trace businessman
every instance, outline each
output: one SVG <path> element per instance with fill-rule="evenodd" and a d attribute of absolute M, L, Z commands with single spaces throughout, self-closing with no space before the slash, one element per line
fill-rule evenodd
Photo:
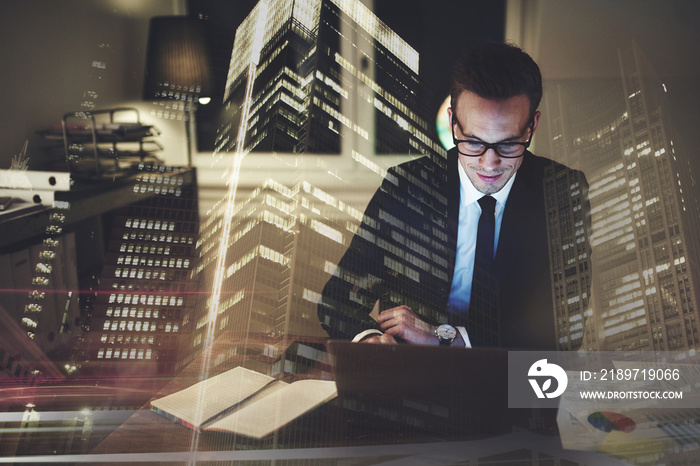
<path fill-rule="evenodd" d="M 368 205 L 363 222 L 325 287 L 318 308 L 320 322 L 332 338 L 387 344 L 404 343 L 468 347 L 489 346 L 530 349 L 555 349 L 550 257 L 545 200 L 545 178 L 563 170 L 581 186 L 585 226 L 557 225 L 562 236 L 576 238 L 575 228 L 588 232 L 587 184 L 583 174 L 527 151 L 542 116 L 538 110 L 542 94 L 541 74 L 535 62 L 518 47 L 501 43 L 480 43 L 468 48 L 454 65 L 451 80 L 451 105 L 448 111 L 455 147 L 448 152 L 446 160 L 438 156 L 426 156 L 391 169 Z M 584 234 L 584 248 L 588 249 L 588 234 Z"/>

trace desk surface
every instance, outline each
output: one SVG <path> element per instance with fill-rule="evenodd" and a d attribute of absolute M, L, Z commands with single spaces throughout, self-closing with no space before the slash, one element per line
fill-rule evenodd
<path fill-rule="evenodd" d="M 495 422 L 494 398 L 487 399 L 487 392 L 492 393 L 493 389 L 485 386 L 482 395 L 468 399 L 460 395 L 460 390 L 438 392 L 443 399 L 421 395 L 409 389 L 407 396 L 391 397 L 381 393 L 374 397 L 372 392 L 342 394 L 334 400 L 306 414 L 269 436 L 260 440 L 219 432 L 204 432 L 199 434 L 150 410 L 150 402 L 146 403 L 93 450 L 97 454 L 123 453 L 126 448 L 132 453 L 207 451 L 250 449 L 288 449 L 341 447 L 472 440 L 510 432 L 512 427 L 511 421 L 526 426 L 531 413 L 518 410 L 519 418 Z M 195 359 L 150 399 L 156 399 L 177 392 L 199 381 L 205 372 L 211 377 L 238 365 L 241 361 L 233 359 L 215 362 L 234 343 L 230 335 L 224 334 L 216 340 L 209 350 Z M 320 363 L 299 376 L 303 378 L 321 378 L 328 368 Z M 496 394 L 507 405 L 505 390 Z M 441 348 L 455 356 L 448 348 Z M 471 390 L 472 395 L 478 392 Z"/>
<path fill-rule="evenodd" d="M 618 465 L 618 461 L 589 452 L 574 452 L 562 450 L 558 437 L 524 431 L 494 435 L 479 434 L 464 428 L 455 429 L 439 410 L 436 415 L 419 416 L 436 407 L 416 399 L 399 399 L 342 396 L 306 414 L 266 438 L 259 440 L 217 432 L 197 433 L 150 410 L 150 402 L 141 397 L 140 408 L 132 411 L 97 412 L 90 427 L 94 435 L 101 429 L 110 429 L 110 433 L 94 448 L 80 450 L 74 447 L 70 456 L 51 455 L 42 449 L 40 437 L 27 437 L 34 443 L 23 450 L 35 456 L 36 462 L 45 464 L 57 461 L 94 464 L 124 462 L 131 464 L 180 464 L 202 461 L 272 461 L 276 464 L 296 464 L 307 461 L 317 464 L 404 464 L 410 457 L 424 464 L 463 463 L 465 459 L 478 459 L 486 464 L 528 464 L 541 453 L 542 457 L 566 459 L 571 464 Z M 144 387 L 141 391 L 152 400 L 185 388 L 198 381 L 204 368 L 212 376 L 239 365 L 240 360 L 222 358 L 236 341 L 231 335 L 222 334 L 207 351 L 185 366 L 176 377 L 170 378 L 160 386 Z M 55 430 L 55 435 L 76 445 L 83 441 L 80 432 L 85 433 L 89 423 L 80 423 L 76 418 L 73 428 Z M 9 438 L 7 432 L 0 431 L 0 456 L 7 460 L 15 454 L 6 448 Z M 327 368 L 323 361 L 301 376 L 309 377 L 323 373 Z M 116 421 L 122 413 L 117 429 L 105 423 L 109 414 Z M 466 419 L 478 428 L 479 418 Z M 429 425 L 435 419 L 442 420 L 442 425 Z M 65 411 L 68 418 L 80 413 Z M 22 438 L 19 434 L 14 440 L 22 444 Z"/>

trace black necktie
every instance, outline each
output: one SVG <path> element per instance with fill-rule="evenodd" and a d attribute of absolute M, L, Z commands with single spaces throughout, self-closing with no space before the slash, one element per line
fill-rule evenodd
<path fill-rule="evenodd" d="M 476 250 L 467 328 L 473 346 L 499 346 L 499 317 L 497 291 L 498 287 L 495 278 L 492 274 L 493 268 L 495 221 L 494 212 L 496 201 L 492 196 L 485 196 L 478 200 L 482 211 L 479 219 L 476 246 Z"/>
<path fill-rule="evenodd" d="M 470 310 L 474 310 L 476 307 L 481 308 L 485 297 L 489 295 L 488 289 L 491 287 L 491 276 L 493 260 L 495 225 L 495 219 L 494 212 L 496 201 L 493 197 L 487 195 L 482 197 L 478 201 L 482 211 L 479 219 L 476 246 L 475 259 L 473 271 L 470 305 Z"/>
<path fill-rule="evenodd" d="M 492 269 L 493 260 L 495 225 L 495 217 L 494 213 L 496 201 L 493 197 L 487 195 L 478 200 L 482 211 L 479 219 L 477 236 L 475 262 L 475 267 L 480 267 L 485 273 L 491 273 Z"/>

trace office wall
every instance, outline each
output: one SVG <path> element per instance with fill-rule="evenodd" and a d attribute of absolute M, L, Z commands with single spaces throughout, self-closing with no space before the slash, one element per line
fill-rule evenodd
<path fill-rule="evenodd" d="M 30 168 L 41 168 L 45 157 L 41 148 L 43 142 L 34 132 L 60 123 L 63 114 L 86 109 L 82 103 L 91 99 L 97 109 L 128 105 L 138 107 L 144 121 L 155 124 L 164 133 L 160 140 L 166 149 L 162 155 L 170 163 L 184 163 L 186 159 L 183 122 L 157 121 L 149 115 L 153 105 L 141 100 L 149 20 L 152 16 L 184 14 L 184 1 L 174 0 L 96 0 L 30 0 L 26 1 L 5 1 L 0 4 L 0 82 L 2 88 L 0 139 L 0 168 L 9 168 L 13 156 L 19 153 L 25 141 L 29 139 Z M 95 91 L 97 96 L 86 95 L 86 91 Z"/>
<path fill-rule="evenodd" d="M 510 0 L 507 4 L 506 38 L 524 47 L 537 61 L 542 71 L 546 93 L 554 87 L 554 83 L 570 82 L 589 83 L 608 81 L 619 81 L 620 71 L 617 48 L 628 49 L 634 40 L 668 89 L 667 97 L 670 105 L 667 109 L 673 119 L 679 138 L 690 142 L 694 139 L 700 122 L 700 115 L 696 110 L 700 105 L 700 94 L 696 90 L 700 82 L 700 60 L 696 59 L 700 42 L 700 30 L 696 27 L 700 16 L 700 3 L 677 0 L 664 1 L 658 0 L 593 0 L 582 2 L 571 0 Z M 700 156 L 691 158 L 696 173 L 700 172 Z M 535 137 L 535 149 L 544 149 L 541 138 Z M 541 127 L 545 129 L 548 116 L 545 112 Z"/>

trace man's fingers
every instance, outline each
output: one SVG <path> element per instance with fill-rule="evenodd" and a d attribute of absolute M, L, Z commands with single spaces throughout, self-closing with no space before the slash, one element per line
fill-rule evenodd
<path fill-rule="evenodd" d="M 400 322 L 399 319 L 392 317 L 389 318 L 381 322 L 380 323 L 380 327 L 383 330 L 396 326 Z"/>
<path fill-rule="evenodd" d="M 381 325 L 381 323 L 397 317 L 403 315 L 412 314 L 411 309 L 404 305 L 402 305 L 397 307 L 385 310 L 381 312 L 378 316 L 377 320 Z"/>
<path fill-rule="evenodd" d="M 396 325 L 398 326 L 387 327 L 389 328 L 385 329 L 385 334 L 391 335 L 394 336 L 403 337 L 405 331 L 405 327 L 404 326 L 400 326 Z"/>

